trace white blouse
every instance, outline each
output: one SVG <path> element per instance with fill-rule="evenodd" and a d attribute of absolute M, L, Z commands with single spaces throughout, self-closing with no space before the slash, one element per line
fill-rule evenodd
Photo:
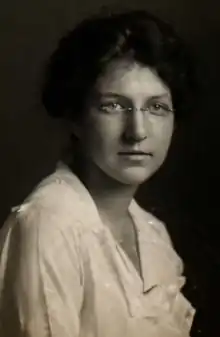
<path fill-rule="evenodd" d="M 183 265 L 181 260 L 174 250 L 164 224 L 141 208 L 133 199 L 128 209 L 137 229 L 142 273 L 142 278 L 121 246 L 116 242 L 109 229 L 102 222 L 94 202 L 86 188 L 67 166 L 61 164 L 55 172 L 40 183 L 22 205 L 14 208 L 0 232 L 0 336 L 11 337 L 188 337 L 195 311 L 180 291 L 185 281 L 182 275 Z"/>

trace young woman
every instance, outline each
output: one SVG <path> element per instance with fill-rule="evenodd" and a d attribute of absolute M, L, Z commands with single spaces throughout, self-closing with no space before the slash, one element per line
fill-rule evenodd
<path fill-rule="evenodd" d="M 57 170 L 40 183 L 22 205 L 15 207 L 2 229 L 0 239 L 0 335 L 6 337 L 122 337 L 188 337 L 195 311 L 181 292 L 184 281 L 182 260 L 175 252 L 164 224 L 137 204 L 134 197 L 139 185 L 151 177 L 164 162 L 171 142 L 174 126 L 187 112 L 187 102 L 192 90 L 191 66 L 183 44 L 169 25 L 142 10 L 103 17 L 92 17 L 82 22 L 61 41 L 49 64 L 42 97 L 44 105 L 51 116 L 69 119 L 73 133 L 71 159 L 58 164 Z"/>

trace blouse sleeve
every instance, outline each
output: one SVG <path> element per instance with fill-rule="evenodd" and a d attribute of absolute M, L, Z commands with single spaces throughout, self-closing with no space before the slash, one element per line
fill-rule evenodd
<path fill-rule="evenodd" d="M 78 337 L 80 328 L 79 315 L 83 299 L 83 287 L 82 266 L 79 251 L 79 241 L 75 232 L 63 216 L 59 217 L 55 208 L 53 213 L 48 209 L 27 204 L 22 207 L 10 217 L 3 229 L 0 238 L 0 336 L 9 337 Z"/>

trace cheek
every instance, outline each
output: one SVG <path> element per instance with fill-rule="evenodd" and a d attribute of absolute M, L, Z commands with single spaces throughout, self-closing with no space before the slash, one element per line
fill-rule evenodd
<path fill-rule="evenodd" d="M 173 119 L 168 120 L 162 121 L 159 124 L 158 122 L 153 124 L 153 132 L 155 139 L 158 144 L 159 147 L 160 145 L 161 150 L 164 149 L 164 152 L 169 146 L 172 138 L 173 130 Z"/>
<path fill-rule="evenodd" d="M 120 137 L 121 131 L 121 123 L 115 118 L 107 118 L 107 116 L 97 115 L 91 117 L 86 126 L 85 131 L 85 136 L 87 147 L 92 150 L 98 151 L 99 153 L 104 152 L 113 148 L 117 145 Z"/>

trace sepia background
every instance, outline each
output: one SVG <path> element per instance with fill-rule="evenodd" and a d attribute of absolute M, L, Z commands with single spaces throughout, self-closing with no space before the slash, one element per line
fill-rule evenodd
<path fill-rule="evenodd" d="M 212 0 L 129 0 L 125 1 L 95 0 L 91 1 L 81 0 L 19 0 L 8 0 L 0 6 L 0 128 L 0 156 L 1 196 L 0 221 L 1 225 L 12 207 L 22 202 L 39 180 L 54 170 L 62 148 L 67 144 L 69 133 L 67 126 L 59 121 L 50 121 L 40 103 L 40 92 L 45 62 L 55 48 L 60 37 L 84 17 L 99 10 L 101 6 L 110 6 L 117 10 L 125 8 L 146 9 L 172 23 L 189 44 L 197 61 L 200 90 L 195 99 L 194 115 L 177 129 L 167 163 L 151 181 L 140 188 L 137 197 L 142 205 L 165 221 L 177 250 L 184 260 L 188 282 L 184 290 L 186 295 L 198 309 L 191 336 L 220 337 L 218 320 L 220 301 L 219 282 L 220 284 L 219 192 L 220 164 L 219 160 L 220 132 L 220 88 L 219 84 L 220 66 L 220 2 Z"/>

